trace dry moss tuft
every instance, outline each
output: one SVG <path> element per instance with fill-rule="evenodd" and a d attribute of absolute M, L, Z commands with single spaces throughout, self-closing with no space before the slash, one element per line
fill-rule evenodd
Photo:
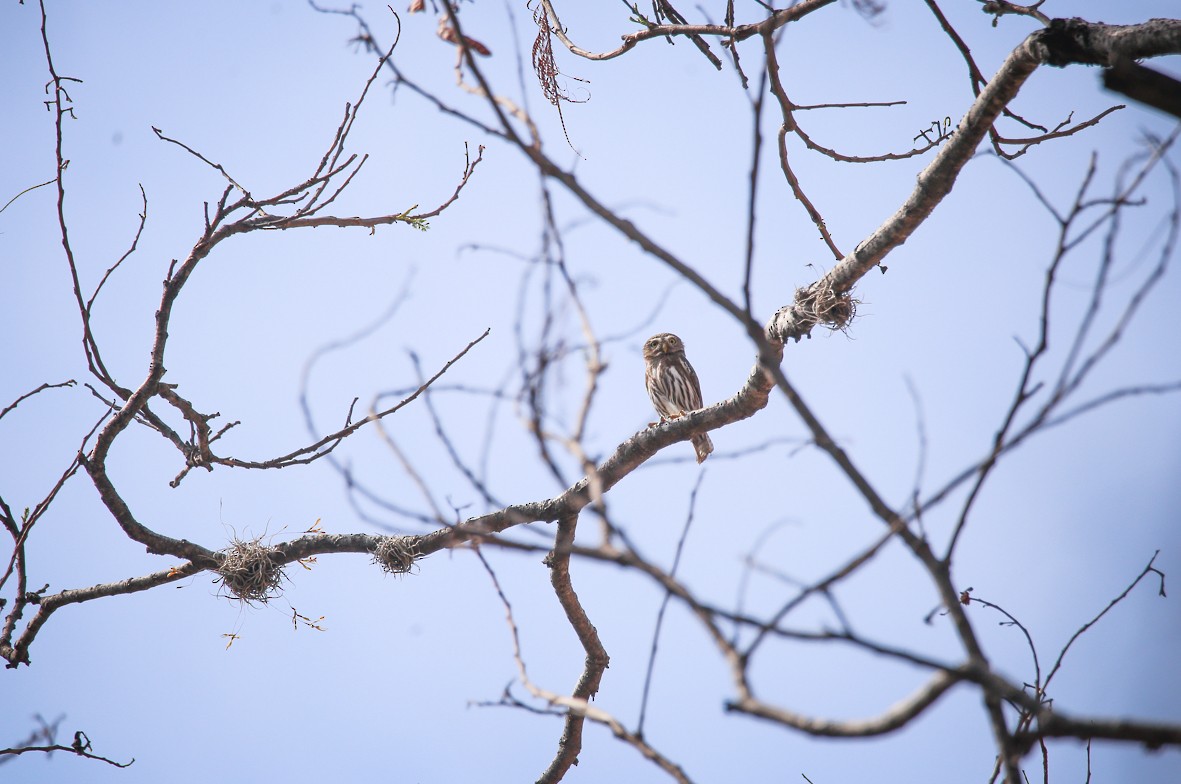
<path fill-rule="evenodd" d="M 815 285 L 806 289 L 802 288 L 796 291 L 795 310 L 809 322 L 824 326 L 833 331 L 844 331 L 855 316 L 859 301 L 846 293 L 838 294 L 828 285 Z"/>
<path fill-rule="evenodd" d="M 419 555 L 411 537 L 387 536 L 381 538 L 373 553 L 373 561 L 383 569 L 386 573 L 398 575 L 411 573 L 415 560 Z"/>
<path fill-rule="evenodd" d="M 260 537 L 250 540 L 232 539 L 230 547 L 224 550 L 225 558 L 218 572 L 220 581 L 226 594 L 241 601 L 266 603 L 280 594 L 279 586 L 284 576 L 284 565 L 273 557 L 274 550 L 263 545 Z"/>

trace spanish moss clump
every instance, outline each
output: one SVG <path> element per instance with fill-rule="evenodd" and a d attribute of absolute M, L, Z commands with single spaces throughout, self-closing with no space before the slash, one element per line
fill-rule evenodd
<path fill-rule="evenodd" d="M 824 326 L 834 331 L 844 331 L 855 316 L 859 301 L 845 293 L 837 294 L 829 285 L 815 285 L 806 289 L 797 290 L 796 295 L 795 310 L 810 322 Z"/>
<path fill-rule="evenodd" d="M 265 603 L 279 595 L 279 587 L 284 575 L 284 565 L 274 558 L 274 550 L 263 545 L 260 537 L 246 541 L 234 538 L 230 547 L 224 550 L 225 558 L 218 570 L 219 578 L 224 590 L 228 595 L 241 601 Z"/>
<path fill-rule="evenodd" d="M 414 541 L 411 537 L 395 536 L 387 536 L 381 538 L 373 552 L 373 561 L 383 569 L 386 573 L 398 575 L 410 573 L 418 554 Z"/>

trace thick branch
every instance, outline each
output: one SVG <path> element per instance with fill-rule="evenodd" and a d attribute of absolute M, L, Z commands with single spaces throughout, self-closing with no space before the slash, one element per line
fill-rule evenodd
<path fill-rule="evenodd" d="M 1013 736 L 1022 754 L 1026 752 L 1040 739 L 1049 737 L 1072 738 L 1083 740 L 1098 739 L 1142 743 L 1149 749 L 1158 749 L 1164 746 L 1181 746 L 1181 725 L 1137 721 L 1124 719 L 1082 718 L 1067 717 L 1057 712 L 1044 711 L 1038 718 L 1036 727 L 1025 732 L 1020 732 Z"/>
<path fill-rule="evenodd" d="M 583 671 L 571 696 L 574 700 L 587 703 L 597 694 L 604 671 L 609 665 L 610 659 L 573 588 L 570 575 L 570 549 L 573 545 L 577 522 L 577 514 L 560 518 L 554 548 L 546 560 L 555 594 L 586 653 Z M 540 777 L 539 782 L 560 782 L 571 766 L 575 764 L 582 747 L 582 736 L 586 713 L 571 709 L 567 714 L 555 757 Z"/>
<path fill-rule="evenodd" d="M 1030 37 L 1039 39 L 1041 61 L 1053 66 L 1062 67 L 1071 64 L 1080 64 L 1112 66 L 1122 60 L 1134 60 L 1149 57 L 1181 53 L 1181 20 L 1157 18 L 1135 25 L 1111 25 L 1091 23 L 1078 18 L 1051 20 L 1047 28 Z"/>
<path fill-rule="evenodd" d="M 7 659 L 9 669 L 29 662 L 28 649 L 40 629 L 52 613 L 62 607 L 104 597 L 135 593 L 180 580 L 203 571 L 203 567 L 190 562 L 181 566 L 138 577 L 77 589 L 70 589 L 40 598 L 38 611 L 30 621 L 17 642 L 11 647 L 0 646 L 0 658 Z"/>
<path fill-rule="evenodd" d="M 1127 60 L 1119 60 L 1110 68 L 1104 71 L 1103 78 L 1105 87 L 1123 94 L 1135 100 L 1181 118 L 1181 81 L 1156 71 Z"/>

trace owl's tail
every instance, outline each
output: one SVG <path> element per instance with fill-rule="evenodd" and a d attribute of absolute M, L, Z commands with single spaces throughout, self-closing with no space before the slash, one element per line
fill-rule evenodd
<path fill-rule="evenodd" d="M 714 450 L 713 444 L 707 433 L 692 437 L 691 441 L 695 449 L 698 463 L 702 463 Z"/>

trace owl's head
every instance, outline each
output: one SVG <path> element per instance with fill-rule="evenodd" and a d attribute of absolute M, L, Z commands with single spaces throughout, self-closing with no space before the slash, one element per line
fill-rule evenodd
<path fill-rule="evenodd" d="M 660 356 L 684 351 L 684 343 L 677 335 L 670 333 L 660 333 L 648 338 L 643 347 L 643 355 L 645 359 L 652 359 Z"/>

